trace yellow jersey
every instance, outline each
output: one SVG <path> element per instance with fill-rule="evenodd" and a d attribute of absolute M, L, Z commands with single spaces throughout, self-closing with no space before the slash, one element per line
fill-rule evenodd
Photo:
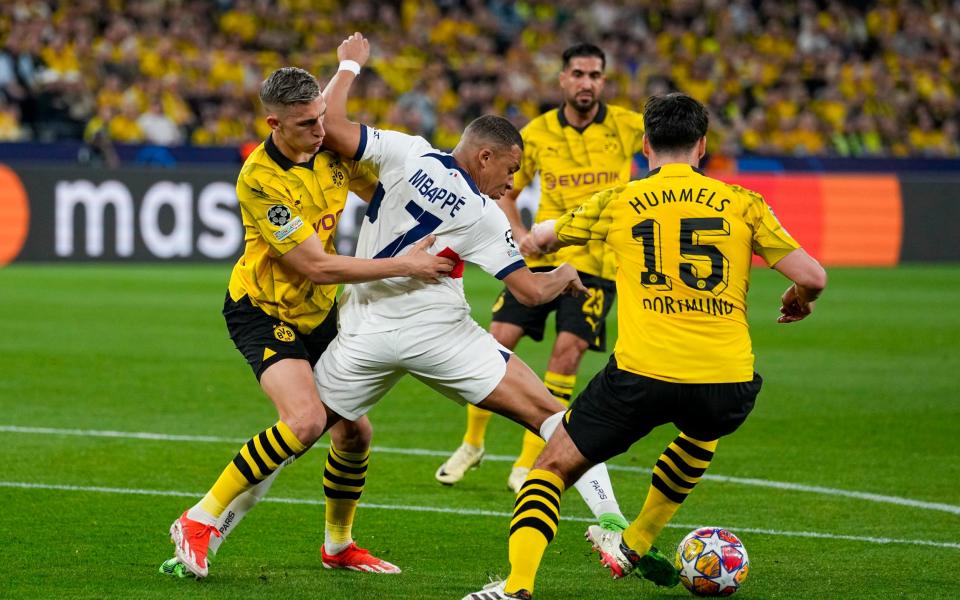
<path fill-rule="evenodd" d="M 315 234 L 320 238 L 327 253 L 335 254 L 334 234 L 350 188 L 363 193 L 377 183 L 373 173 L 355 161 L 341 159 L 337 154 L 322 149 L 306 163 L 295 163 L 283 155 L 270 136 L 248 156 L 239 175 L 236 188 L 245 232 L 244 252 L 233 268 L 228 287 L 231 298 L 236 302 L 247 295 L 253 304 L 269 315 L 292 324 L 302 333 L 309 333 L 325 319 L 334 303 L 338 285 L 317 285 L 278 258 Z"/>
<path fill-rule="evenodd" d="M 722 383 L 751 381 L 754 359 L 746 315 L 746 300 L 753 252 L 771 266 L 800 246 L 782 227 L 760 194 L 703 175 L 701 171 L 686 164 L 668 164 L 650 172 L 645 178 L 599 193 L 557 221 L 555 229 L 560 241 L 581 245 L 592 240 L 604 240 L 616 254 L 619 264 L 617 278 L 619 334 L 614 353 L 620 369 L 659 380 L 686 383 Z"/>
<path fill-rule="evenodd" d="M 630 181 L 633 156 L 642 150 L 643 126 L 642 115 L 633 111 L 600 103 L 595 119 L 582 130 L 576 129 L 565 118 L 562 107 L 548 111 L 531 121 L 520 131 L 525 145 L 521 167 L 514 177 L 514 189 L 520 190 L 527 186 L 539 171 L 541 187 L 539 205 L 534 223 L 558 218 L 587 200 L 595 193 L 612 186 Z M 615 257 L 602 242 L 596 241 L 581 247 L 565 248 L 556 253 L 526 259 L 529 267 L 554 266 L 567 261 L 579 271 L 613 280 L 617 270 Z"/>

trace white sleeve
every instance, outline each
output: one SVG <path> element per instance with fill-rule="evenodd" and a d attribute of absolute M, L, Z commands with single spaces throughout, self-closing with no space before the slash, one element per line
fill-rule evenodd
<path fill-rule="evenodd" d="M 374 164 L 381 174 L 396 169 L 402 169 L 407 157 L 412 155 L 419 156 L 433 150 L 430 144 L 422 137 L 411 136 L 397 131 L 376 129 L 365 125 L 361 125 L 360 140 L 356 153 L 352 159 Z"/>
<path fill-rule="evenodd" d="M 452 249 L 465 261 L 473 263 L 498 279 L 502 279 L 517 269 L 524 268 L 526 264 L 513 240 L 511 227 L 504 213 L 495 205 L 482 212 L 482 216 L 469 227 L 462 231 L 450 240 Z"/>

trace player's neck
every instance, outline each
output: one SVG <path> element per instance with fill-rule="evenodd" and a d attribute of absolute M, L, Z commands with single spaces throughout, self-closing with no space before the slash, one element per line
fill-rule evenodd
<path fill-rule="evenodd" d="M 653 170 L 669 164 L 675 164 L 688 165 L 694 168 L 699 168 L 699 159 L 695 153 L 688 155 L 659 155 L 651 154 L 648 159 L 649 170 Z"/>
<path fill-rule="evenodd" d="M 651 156 L 647 161 L 649 165 L 650 170 L 658 169 L 665 165 L 689 165 L 695 169 L 700 168 L 700 161 L 693 157 L 675 156 L 659 156 L 655 158 Z"/>
<path fill-rule="evenodd" d="M 459 144 L 452 152 L 451 154 L 459 167 L 469 175 L 474 182 L 476 182 L 477 176 L 477 168 L 475 163 L 470 160 L 469 153 L 465 151 Z"/>
<path fill-rule="evenodd" d="M 589 125 L 595 119 L 600 107 L 599 101 L 589 110 L 584 113 L 579 112 L 568 103 L 564 103 L 563 108 L 564 116 L 567 122 L 576 129 L 582 129 Z"/>
<path fill-rule="evenodd" d="M 313 154 L 299 152 L 286 143 L 282 136 L 276 135 L 276 132 L 272 132 L 271 136 L 275 146 L 284 156 L 296 164 L 304 163 L 309 161 Z"/>

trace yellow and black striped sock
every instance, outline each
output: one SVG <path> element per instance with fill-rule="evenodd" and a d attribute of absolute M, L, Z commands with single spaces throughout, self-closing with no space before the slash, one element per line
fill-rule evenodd
<path fill-rule="evenodd" d="M 463 442 L 475 447 L 480 448 L 484 447 L 485 434 L 487 426 L 491 418 L 493 413 L 476 407 L 472 404 L 467 404 L 467 428 L 463 440 Z"/>
<path fill-rule="evenodd" d="M 352 541 L 352 526 L 357 506 L 363 490 L 370 454 L 369 448 L 362 452 L 348 452 L 339 450 L 331 443 L 326 462 L 323 481 L 325 500 L 325 540 L 328 545 L 327 551 L 333 553 Z"/>
<path fill-rule="evenodd" d="M 623 538 L 627 545 L 642 555 L 647 552 L 661 531 L 674 515 L 681 504 L 700 480 L 712 460 L 718 441 L 700 441 L 681 433 L 665 450 L 658 460 L 653 470 L 652 481 L 643 507 L 639 515 L 623 533 Z"/>
<path fill-rule="evenodd" d="M 547 370 L 543 380 L 545 385 L 552 395 L 565 407 L 569 406 L 576 381 L 576 375 L 565 375 Z M 521 451 L 513 466 L 520 467 L 532 468 L 546 443 L 538 436 L 528 430 L 524 434 Z"/>
<path fill-rule="evenodd" d="M 279 420 L 275 425 L 261 432 L 246 442 L 230 464 L 226 467 L 210 490 L 196 507 L 215 518 L 219 518 L 227 506 L 240 494 L 267 478 L 289 457 L 300 454 L 308 448 L 299 441 L 290 428 Z"/>
<path fill-rule="evenodd" d="M 534 469 L 529 474 L 518 494 L 509 535 L 509 556 L 511 572 L 506 582 L 505 591 L 511 593 L 524 589 L 532 593 L 537 570 L 547 547 L 554 537 L 558 528 L 559 518 L 560 497 L 564 490 L 563 481 L 556 475 L 546 470 Z"/>

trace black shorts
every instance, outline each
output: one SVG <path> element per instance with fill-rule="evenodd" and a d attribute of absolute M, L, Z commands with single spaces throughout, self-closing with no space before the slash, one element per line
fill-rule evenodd
<path fill-rule="evenodd" d="M 616 287 L 613 281 L 592 275 L 578 272 L 583 284 L 593 292 L 593 296 L 586 298 L 563 294 L 551 302 L 533 307 L 523 306 L 507 289 L 503 290 L 493 306 L 493 321 L 515 324 L 523 329 L 525 335 L 536 341 L 543 341 L 546 321 L 551 312 L 556 311 L 556 328 L 558 332 L 565 331 L 573 334 L 588 342 L 592 351 L 606 351 L 606 339 L 605 322 L 616 295 Z M 532 271 L 537 272 L 550 271 L 554 267 L 533 267 Z"/>
<path fill-rule="evenodd" d="M 733 383 L 674 383 L 642 376 L 619 369 L 613 356 L 605 368 L 594 377 L 572 404 L 564 417 L 565 426 L 573 442 L 584 456 L 593 462 L 600 463 L 627 451 L 632 444 L 647 435 L 654 427 L 671 422 L 683 433 L 697 440 L 711 441 L 734 432 L 745 420 L 752 409 L 762 385 L 762 378 L 756 372 L 752 381 Z"/>
<path fill-rule="evenodd" d="M 303 334 L 291 324 L 272 317 L 253 305 L 246 295 L 235 303 L 228 292 L 225 299 L 223 312 L 229 334 L 237 349 L 243 354 L 258 380 L 266 368 L 281 359 L 294 358 L 307 360 L 313 367 L 337 333 L 337 319 L 336 304 L 332 307 L 326 319 L 309 334 Z"/>

